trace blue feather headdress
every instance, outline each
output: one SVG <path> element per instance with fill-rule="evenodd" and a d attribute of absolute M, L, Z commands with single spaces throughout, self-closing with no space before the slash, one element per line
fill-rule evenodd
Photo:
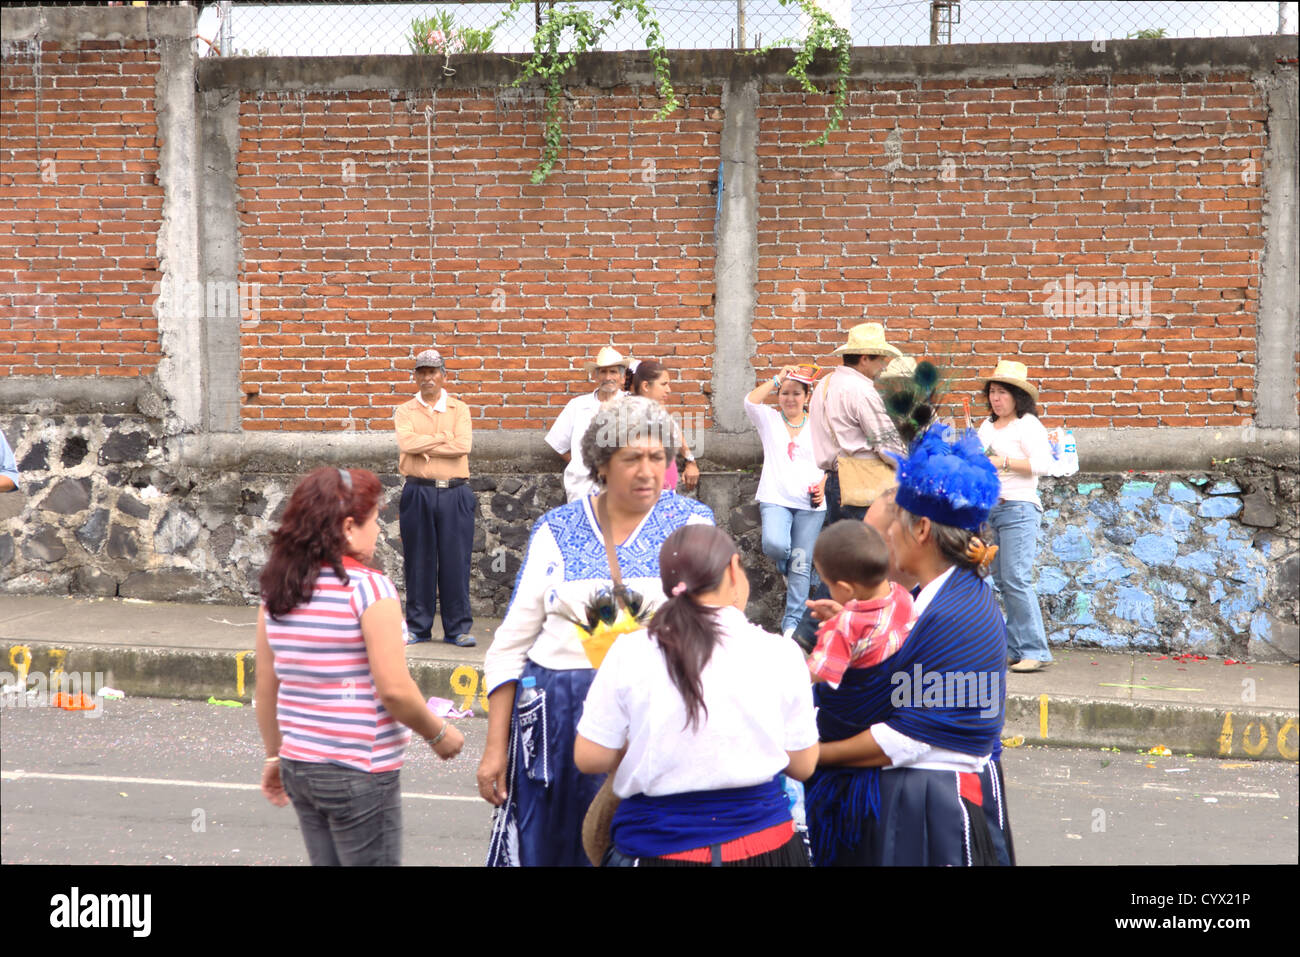
<path fill-rule="evenodd" d="M 958 435 L 948 426 L 928 428 L 913 446 L 907 458 L 891 455 L 899 465 L 897 471 L 899 486 L 895 499 L 898 505 L 914 515 L 926 517 L 938 523 L 977 532 L 997 502 L 1000 492 L 1000 481 L 975 432 L 969 429 Z"/>

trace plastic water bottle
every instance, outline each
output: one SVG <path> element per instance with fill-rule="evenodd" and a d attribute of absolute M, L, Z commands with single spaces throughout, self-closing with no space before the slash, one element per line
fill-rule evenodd
<path fill-rule="evenodd" d="M 531 702 L 539 697 L 539 693 L 536 687 L 536 678 L 533 676 L 524 676 L 520 682 L 520 690 L 517 697 L 516 706 L 521 707 Z"/>

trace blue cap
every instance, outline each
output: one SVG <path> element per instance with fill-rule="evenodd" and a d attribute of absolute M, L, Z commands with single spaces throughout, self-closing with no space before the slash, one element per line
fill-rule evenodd
<path fill-rule="evenodd" d="M 975 531 L 986 521 L 1000 494 L 1000 482 L 996 470 L 985 453 L 976 433 L 969 429 L 958 435 L 948 426 L 935 426 L 923 433 L 906 458 L 887 453 L 896 461 L 899 485 L 895 498 L 897 504 L 910 513 L 944 525 Z"/>

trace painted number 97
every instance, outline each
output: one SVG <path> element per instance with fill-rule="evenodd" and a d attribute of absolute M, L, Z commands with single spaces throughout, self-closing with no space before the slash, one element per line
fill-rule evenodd
<path fill-rule="evenodd" d="M 454 695 L 460 698 L 459 709 L 464 710 L 472 710 L 473 702 L 476 694 L 481 705 L 483 712 L 487 714 L 489 707 L 486 686 L 485 682 L 481 682 L 478 671 L 471 667 L 462 665 L 457 667 L 453 672 L 450 679 L 450 686 Z"/>

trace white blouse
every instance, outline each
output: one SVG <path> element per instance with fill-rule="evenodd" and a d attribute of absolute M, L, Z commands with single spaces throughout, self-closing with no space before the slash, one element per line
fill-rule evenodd
<path fill-rule="evenodd" d="M 754 403 L 744 399 L 744 411 L 758 431 L 764 452 L 762 471 L 755 498 L 760 503 L 777 505 L 793 509 L 825 511 L 825 502 L 815 508 L 811 503 L 809 487 L 820 483 L 824 475 L 814 460 L 811 427 L 805 426 L 792 441 L 780 411 L 769 406 Z"/>
<path fill-rule="evenodd" d="M 1037 490 L 1038 476 L 1051 473 L 1054 461 L 1046 429 L 1036 416 L 1027 413 L 999 429 L 987 418 L 979 427 L 978 436 L 986 449 L 991 449 L 994 463 L 999 463 L 1004 455 L 1012 459 L 1029 459 L 1032 475 L 1026 476 L 1010 471 L 1000 471 L 1001 490 L 1000 498 L 1007 501 L 1026 501 L 1042 507 Z"/>
<path fill-rule="evenodd" d="M 654 796 L 752 786 L 769 780 L 789 765 L 788 752 L 811 748 L 818 740 L 811 686 L 803 654 L 795 644 L 752 624 L 733 606 L 718 609 L 720 638 L 700 676 L 707 713 L 701 712 L 698 729 L 690 729 L 682 696 L 670 678 L 662 650 L 646 630 L 622 636 L 613 644 L 591 686 L 577 730 L 583 737 L 610 750 L 628 749 L 615 774 L 613 789 L 621 798 L 637 794 Z"/>
<path fill-rule="evenodd" d="M 588 496 L 545 513 L 534 526 L 509 608 L 486 654 L 484 664 L 485 682 L 489 693 L 503 683 L 520 677 L 527 659 L 552 670 L 590 669 L 577 626 L 565 616 L 582 619 L 586 603 L 600 587 L 612 585 L 603 536 Z M 714 524 L 712 510 L 693 499 L 665 492 L 630 536 L 616 548 L 624 585 L 640 593 L 651 608 L 665 600 L 660 579 L 658 555 L 663 542 L 674 530 L 689 524 Z"/>

